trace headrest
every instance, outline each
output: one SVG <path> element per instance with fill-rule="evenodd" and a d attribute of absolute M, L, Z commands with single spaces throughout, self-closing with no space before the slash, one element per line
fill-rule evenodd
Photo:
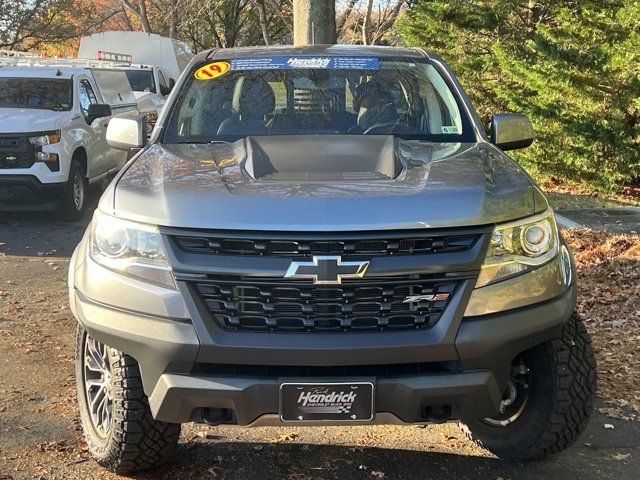
<path fill-rule="evenodd" d="M 261 78 L 246 78 L 243 83 L 238 108 L 238 112 L 243 120 L 258 119 L 264 119 L 265 114 L 266 115 L 275 111 L 275 96 L 273 90 L 265 80 Z"/>

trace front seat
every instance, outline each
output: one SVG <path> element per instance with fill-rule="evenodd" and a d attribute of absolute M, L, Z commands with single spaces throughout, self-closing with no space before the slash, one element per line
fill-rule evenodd
<path fill-rule="evenodd" d="M 267 115 L 273 114 L 275 110 L 275 96 L 273 90 L 265 80 L 260 78 L 252 79 L 246 78 L 243 83 L 240 95 L 233 109 L 234 113 L 231 117 L 222 122 L 218 130 L 218 135 L 253 135 L 267 133 L 271 125 L 271 119 L 267 119 Z"/>
<path fill-rule="evenodd" d="M 389 85 L 383 82 L 375 80 L 372 80 L 360 87 L 354 103 L 358 110 L 357 124 L 359 129 L 363 132 L 376 125 L 392 124 L 399 121 L 400 117 L 396 109 L 393 97 L 389 91 Z"/>

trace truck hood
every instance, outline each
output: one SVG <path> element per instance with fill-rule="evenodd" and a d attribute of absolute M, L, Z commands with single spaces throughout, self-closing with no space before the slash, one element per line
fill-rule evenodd
<path fill-rule="evenodd" d="M 164 104 L 164 99 L 158 95 L 154 93 L 146 92 L 140 92 L 134 91 L 134 96 L 138 105 L 139 110 L 144 113 L 150 112 L 159 113 L 159 112 Z"/>
<path fill-rule="evenodd" d="M 491 224 L 533 215 L 539 195 L 527 174 L 514 161 L 488 143 L 437 143 L 403 140 L 388 136 L 338 135 L 311 136 L 280 136 L 248 137 L 232 143 L 151 145 L 132 161 L 103 199 L 99 208 L 122 218 L 165 226 L 214 229 L 291 231 L 343 231 L 448 227 Z"/>
<path fill-rule="evenodd" d="M 59 121 L 69 115 L 70 112 L 66 111 L 57 112 L 49 110 L 37 109 L 0 108 L 0 133 L 18 133 L 39 132 L 56 129 Z"/>

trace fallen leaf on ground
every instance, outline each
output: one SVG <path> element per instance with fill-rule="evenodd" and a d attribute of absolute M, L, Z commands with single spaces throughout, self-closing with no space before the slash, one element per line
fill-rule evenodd
<path fill-rule="evenodd" d="M 627 454 L 615 453 L 617 454 L 612 454 L 611 457 L 613 460 L 620 461 L 628 459 L 631 455 L 632 454 Z"/>
<path fill-rule="evenodd" d="M 298 437 L 300 435 L 296 433 L 287 433 L 289 434 L 284 434 L 278 437 L 275 441 L 278 442 L 282 442 L 291 441 Z"/>

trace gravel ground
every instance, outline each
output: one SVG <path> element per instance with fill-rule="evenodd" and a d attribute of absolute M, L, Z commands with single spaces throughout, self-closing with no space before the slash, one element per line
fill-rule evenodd
<path fill-rule="evenodd" d="M 257 428 L 185 426 L 176 460 L 169 468 L 138 478 L 273 479 L 298 480 L 323 479 L 424 479 L 429 478 L 507 480 L 536 479 L 637 479 L 640 468 L 640 423 L 635 418 L 638 399 L 638 313 L 638 237 L 613 235 L 580 230 L 568 235 L 576 251 L 582 283 L 579 306 L 596 338 L 601 394 L 600 407 L 582 438 L 571 448 L 545 462 L 525 465 L 500 461 L 468 442 L 455 424 L 420 427 L 284 428 Z M 0 479 L 119 479 L 91 462 L 79 430 L 74 392 L 72 348 L 74 323 L 67 305 L 66 272 L 70 256 L 87 223 L 57 224 L 46 215 L 0 216 Z"/>

